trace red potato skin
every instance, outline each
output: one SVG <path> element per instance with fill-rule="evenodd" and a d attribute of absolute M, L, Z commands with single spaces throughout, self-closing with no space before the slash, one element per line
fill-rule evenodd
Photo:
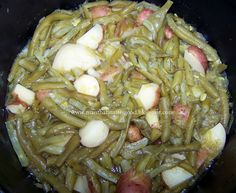
<path fill-rule="evenodd" d="M 134 70 L 131 74 L 131 78 L 139 79 L 144 80 L 146 80 L 145 76 L 144 76 L 140 73 L 138 71 Z"/>
<path fill-rule="evenodd" d="M 143 21 L 147 19 L 148 17 L 154 13 L 154 11 L 150 9 L 143 9 L 139 14 L 136 21 L 137 24 L 140 25 L 144 22 Z"/>
<path fill-rule="evenodd" d="M 205 149 L 201 148 L 197 153 L 197 168 L 200 168 L 206 160 L 208 156 L 209 152 Z"/>
<path fill-rule="evenodd" d="M 129 171 L 122 174 L 119 179 L 117 185 L 116 193 L 151 193 L 151 179 L 147 176 L 145 174 L 136 172 L 134 169 L 129 170 Z"/>
<path fill-rule="evenodd" d="M 29 106 L 29 105 L 20 99 L 17 94 L 13 93 L 12 92 L 13 97 L 13 101 L 12 101 L 11 105 L 17 105 L 21 104 L 23 107 L 28 108 Z"/>
<path fill-rule="evenodd" d="M 93 19 L 106 16 L 110 11 L 111 9 L 107 6 L 103 5 L 101 6 L 97 6 L 92 8 L 90 12 Z"/>
<path fill-rule="evenodd" d="M 122 70 L 117 67 L 111 67 L 106 70 L 106 71 L 102 73 L 100 78 L 104 81 L 108 81 L 112 79 L 115 75 L 121 72 L 121 71 Z"/>
<path fill-rule="evenodd" d="M 134 125 L 130 125 L 130 126 L 128 130 L 128 138 L 130 142 L 135 142 L 140 140 L 141 138 L 142 140 L 142 136 L 140 131 L 138 127 Z"/>
<path fill-rule="evenodd" d="M 38 90 L 36 94 L 37 101 L 38 100 L 41 102 L 49 95 L 50 91 L 48 90 Z"/>
<path fill-rule="evenodd" d="M 190 114 L 191 108 L 185 105 L 180 104 L 176 104 L 173 108 L 173 116 L 172 118 L 174 123 L 178 125 L 181 124 L 181 125 L 185 125 L 188 120 Z"/>
<path fill-rule="evenodd" d="M 171 39 L 172 38 L 174 34 L 172 30 L 169 26 L 166 26 L 164 31 L 165 37 L 167 40 Z"/>
<path fill-rule="evenodd" d="M 192 54 L 192 55 L 198 59 L 198 60 L 202 65 L 205 71 L 207 71 L 208 67 L 208 63 L 207 58 L 203 51 L 199 48 L 196 46 L 195 46 L 192 45 L 188 47 L 188 52 Z"/>

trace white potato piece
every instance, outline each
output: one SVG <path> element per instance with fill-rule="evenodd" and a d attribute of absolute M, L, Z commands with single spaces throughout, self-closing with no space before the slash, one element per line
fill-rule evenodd
<path fill-rule="evenodd" d="M 76 43 L 82 45 L 86 46 L 92 49 L 97 49 L 99 45 L 100 41 L 101 42 L 103 38 L 103 29 L 101 25 L 99 24 L 97 24 L 94 26 L 81 37 L 78 39 Z"/>
<path fill-rule="evenodd" d="M 91 193 L 90 189 L 89 188 L 88 181 L 86 176 L 81 176 L 79 175 L 76 180 L 75 184 L 74 185 L 74 190 L 80 193 Z"/>
<path fill-rule="evenodd" d="M 226 133 L 224 128 L 222 124 L 220 123 L 219 123 L 216 125 L 211 129 L 206 132 L 203 136 L 202 146 L 207 149 L 210 153 L 214 153 L 215 155 L 216 156 L 223 148 L 225 144 L 226 140 Z"/>
<path fill-rule="evenodd" d="M 19 84 L 17 84 L 14 89 L 12 93 L 13 96 L 17 96 L 20 101 L 22 101 L 27 104 L 30 105 L 32 105 L 35 99 L 35 94 L 32 90 L 28 89 L 25 87 Z"/>
<path fill-rule="evenodd" d="M 6 107 L 8 111 L 9 110 L 11 113 L 15 114 L 19 114 L 23 113 L 26 109 L 26 107 L 20 104 L 13 104 L 9 105 Z"/>
<path fill-rule="evenodd" d="M 89 69 L 97 66 L 100 64 L 100 60 L 96 54 L 89 48 L 86 47 L 82 45 L 68 43 L 61 47 L 57 53 L 54 59 L 52 67 L 53 68 L 61 72 L 68 72 L 72 70 L 73 69 L 79 68 L 85 71 Z"/>
<path fill-rule="evenodd" d="M 109 128 L 108 127 L 103 121 L 97 120 L 93 120 L 89 122 L 84 127 L 79 130 L 79 134 L 81 138 L 81 144 L 87 147 L 96 147 L 100 145 L 105 141 L 107 137 L 109 132 Z"/>
<path fill-rule="evenodd" d="M 171 188 L 191 178 L 193 175 L 184 169 L 180 167 L 177 166 L 171 169 L 167 170 L 166 170 L 162 172 L 162 177 L 166 185 L 170 188 Z"/>
<path fill-rule="evenodd" d="M 100 89 L 99 84 L 97 80 L 97 79 L 92 76 L 84 74 L 85 75 L 80 76 L 74 83 L 75 89 L 76 87 L 77 92 L 88 95 L 93 96 L 97 96 L 99 93 Z"/>
<path fill-rule="evenodd" d="M 159 85 L 158 85 L 154 83 L 143 84 L 139 92 L 135 97 L 138 103 L 142 105 L 145 110 L 148 110 L 154 107 L 158 104 L 160 97 L 160 89 Z"/>
<path fill-rule="evenodd" d="M 151 128 L 160 128 L 159 118 L 157 112 L 157 110 L 155 109 L 153 110 L 151 110 L 146 113 L 146 119 Z"/>
<path fill-rule="evenodd" d="M 184 58 L 189 64 L 192 68 L 194 70 L 199 72 L 203 74 L 205 74 L 205 70 L 203 66 L 197 58 L 187 50 L 185 50 L 184 57 Z"/>

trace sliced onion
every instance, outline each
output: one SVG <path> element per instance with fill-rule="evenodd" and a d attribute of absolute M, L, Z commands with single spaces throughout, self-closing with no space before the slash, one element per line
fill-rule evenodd
<path fill-rule="evenodd" d="M 97 120 L 93 120 L 89 122 L 88 122 L 85 127 L 84 127 L 79 130 L 79 134 L 81 138 L 81 144 L 87 147 L 96 147 L 100 145 L 105 141 L 107 137 L 109 132 L 109 128 L 108 127 L 103 121 Z"/>
<path fill-rule="evenodd" d="M 83 75 L 77 79 L 76 80 L 74 83 L 74 85 L 77 91 L 80 93 L 92 96 L 97 96 L 100 90 L 99 84 L 97 80 L 97 79 L 92 76 L 88 75 Z"/>

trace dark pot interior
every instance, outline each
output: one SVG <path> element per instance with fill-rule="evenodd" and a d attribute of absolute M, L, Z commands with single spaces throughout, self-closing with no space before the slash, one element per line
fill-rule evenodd
<path fill-rule="evenodd" d="M 12 148 L 7 135 L 4 122 L 6 117 L 4 107 L 7 82 L 7 77 L 14 59 L 27 42 L 32 35 L 39 19 L 44 16 L 50 13 L 57 8 L 69 9 L 74 8 L 84 1 L 77 0 L 0 0 L 0 25 L 1 27 L 0 34 L 0 101 L 1 108 L 0 115 L 1 123 L 0 138 L 0 185 L 4 192 L 17 193 L 35 193 L 43 191 L 34 186 L 32 179 L 28 173 L 21 167 Z M 236 81 L 236 70 L 235 66 L 236 60 L 235 56 L 236 36 L 236 1 L 232 0 L 174 0 L 174 5 L 171 12 L 176 12 L 179 16 L 183 17 L 186 21 L 197 27 L 198 31 L 202 32 L 213 47 L 217 49 L 223 62 L 229 65 L 227 71 L 228 77 L 230 82 L 229 87 L 232 97 L 231 101 L 236 102 L 236 89 L 233 88 Z M 221 156 L 209 170 L 190 191 L 197 193 L 230 193 L 236 192 L 236 145 L 235 124 L 234 122 L 228 136 L 227 144 Z M 160 1 L 150 0 L 150 2 L 161 4 L 165 1 Z"/>

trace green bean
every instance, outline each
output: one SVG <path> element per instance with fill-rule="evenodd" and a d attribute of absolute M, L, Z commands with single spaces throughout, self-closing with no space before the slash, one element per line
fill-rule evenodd
<path fill-rule="evenodd" d="M 47 161 L 46 165 L 47 163 L 47 167 L 49 167 L 55 164 L 57 157 L 58 156 L 53 156 L 55 155 L 49 157 L 48 156 Z"/>
<path fill-rule="evenodd" d="M 191 166 L 195 168 L 196 167 L 197 159 L 197 152 L 195 151 L 190 151 L 188 155 L 188 159 L 191 165 Z"/>
<path fill-rule="evenodd" d="M 165 96 L 167 97 L 162 97 L 160 100 L 159 106 L 160 110 L 160 122 L 162 126 L 162 134 L 161 138 L 163 142 L 165 142 L 169 140 L 171 132 L 170 121 L 171 121 L 170 110 L 170 101 L 169 97 Z"/>
<path fill-rule="evenodd" d="M 219 58 L 215 49 L 214 49 L 208 44 L 202 40 L 196 37 L 193 33 L 189 31 L 184 27 L 177 24 L 175 22 L 172 15 L 171 14 L 167 14 L 167 16 L 166 16 L 168 24 L 175 34 L 181 39 L 185 41 L 190 44 L 194 45 L 202 49 L 206 54 L 208 58 L 208 60 L 215 61 L 217 61 Z"/>
<path fill-rule="evenodd" d="M 149 145 L 147 146 L 142 149 L 144 153 L 150 154 L 154 156 L 152 157 L 156 157 L 164 150 L 164 146 L 163 145 L 159 146 L 155 145 Z"/>
<path fill-rule="evenodd" d="M 157 76 L 155 76 L 146 71 L 142 69 L 137 69 L 138 73 L 139 72 L 148 79 L 154 82 L 154 83 L 161 84 L 162 82 L 162 80 Z"/>
<path fill-rule="evenodd" d="M 132 119 L 132 123 L 133 121 L 137 127 L 141 129 L 141 133 L 146 137 L 150 139 L 151 137 L 151 133 L 152 129 L 151 128 L 147 122 L 146 120 L 140 119 Z"/>
<path fill-rule="evenodd" d="M 49 65 L 48 61 L 44 61 L 44 63 L 39 62 L 41 63 L 36 70 L 28 75 L 22 82 L 24 84 L 32 84 L 32 82 L 34 82 L 38 80 L 40 78 L 46 73 L 50 66 Z"/>
<path fill-rule="evenodd" d="M 172 88 L 174 88 L 181 83 L 183 74 L 182 71 L 178 71 L 174 74 L 174 78 L 172 84 Z"/>
<path fill-rule="evenodd" d="M 42 103 L 44 107 L 56 117 L 66 123 L 76 127 L 80 128 L 86 125 L 84 121 L 80 119 L 75 117 L 67 112 L 62 110 L 60 107 L 55 104 L 51 98 L 47 97 Z"/>
<path fill-rule="evenodd" d="M 189 64 L 185 61 L 183 61 L 184 66 L 185 70 L 185 75 L 186 81 L 188 85 L 193 86 L 194 85 L 193 74 L 193 73 L 191 69 Z M 183 60 L 183 59 L 181 56 L 182 60 Z"/>
<path fill-rule="evenodd" d="M 15 126 L 13 121 L 8 121 L 4 124 L 6 124 L 7 131 L 12 145 L 14 150 L 15 150 L 15 151 L 20 162 L 23 167 L 27 167 L 29 165 L 29 161 L 21 145 L 17 136 L 17 133 L 15 129 L 14 128 Z"/>
<path fill-rule="evenodd" d="M 25 69 L 30 72 L 32 72 L 36 70 L 38 64 L 37 61 L 31 60 L 33 59 L 25 58 L 23 60 L 22 58 L 19 62 L 19 65 L 23 67 Z"/>
<path fill-rule="evenodd" d="M 119 153 L 125 142 L 125 140 L 127 136 L 128 130 L 129 128 L 131 115 L 129 113 L 127 120 L 126 129 L 121 131 L 121 133 L 116 145 L 112 151 L 110 152 L 110 156 L 113 158 L 117 156 Z"/>
<path fill-rule="evenodd" d="M 44 146 L 41 148 L 40 148 L 38 152 L 40 153 L 44 152 L 55 155 L 59 155 L 63 153 L 62 152 L 66 149 L 65 148 L 64 146 L 56 145 L 47 145 L 49 146 Z"/>
<path fill-rule="evenodd" d="M 49 72 L 50 74 L 58 78 L 63 82 L 66 84 L 67 88 L 67 89 L 71 90 L 75 90 L 75 89 L 71 82 L 63 76 L 58 72 L 55 70 L 51 68 Z"/>
<path fill-rule="evenodd" d="M 66 175 L 65 186 L 69 189 L 67 190 L 71 191 L 73 190 L 76 179 L 76 175 L 73 170 L 69 167 L 67 167 Z"/>
<path fill-rule="evenodd" d="M 57 178 L 52 175 L 48 174 L 44 171 L 39 171 L 42 173 L 42 177 L 47 181 L 60 193 L 70 193 L 70 192 L 61 182 L 57 180 Z"/>
<path fill-rule="evenodd" d="M 49 15 L 42 20 L 41 20 L 36 29 L 34 33 L 33 37 L 29 46 L 28 55 L 29 56 L 33 56 L 34 53 L 37 45 L 39 41 L 40 36 L 43 30 L 44 30 L 50 26 L 52 22 L 59 20 L 67 19 L 71 18 L 71 15 L 67 13 L 63 12 L 61 12 L 57 11 L 50 15 Z"/>
<path fill-rule="evenodd" d="M 144 138 L 136 142 L 132 143 L 129 144 L 124 146 L 121 152 L 121 155 L 126 159 L 131 159 L 133 157 L 133 153 L 143 148 L 148 144 L 148 139 L 146 138 Z"/>
<path fill-rule="evenodd" d="M 44 138 L 40 141 L 40 145 L 42 146 L 53 145 L 64 146 L 67 141 L 71 138 L 71 134 L 65 134 L 67 135 L 62 134 L 60 135 L 52 136 L 45 138 Z"/>
<path fill-rule="evenodd" d="M 196 151 L 200 149 L 201 146 L 202 145 L 197 142 L 192 142 L 194 143 L 184 145 L 172 146 L 165 146 L 164 153 L 176 153 L 183 152 Z"/>
<path fill-rule="evenodd" d="M 50 26 L 47 32 L 45 39 L 43 41 L 42 40 L 40 45 L 39 48 L 39 52 L 42 56 L 43 55 L 49 43 L 52 30 L 52 26 Z"/>
<path fill-rule="evenodd" d="M 64 26 L 64 27 L 56 31 L 55 32 L 53 35 L 55 38 L 59 39 L 63 37 L 65 35 L 74 28 L 73 27 L 72 25 L 67 25 L 69 26 Z"/>
<path fill-rule="evenodd" d="M 172 6 L 173 2 L 169 0 L 162 6 L 162 7 L 151 15 L 148 19 L 144 20 L 143 24 L 153 35 L 153 39 L 156 39 L 156 34 L 160 29 L 162 25 L 166 15 L 171 6 Z"/>
<path fill-rule="evenodd" d="M 127 15 L 136 9 L 135 8 L 135 7 L 137 3 L 136 2 L 132 2 L 127 6 L 123 8 L 125 9 L 122 9 L 121 14 L 123 15 Z"/>
<path fill-rule="evenodd" d="M 122 77 L 122 82 L 125 83 L 128 79 L 130 75 L 134 69 L 134 67 L 132 66 L 128 68 L 124 73 Z"/>
<path fill-rule="evenodd" d="M 201 85 L 208 95 L 214 98 L 218 98 L 219 96 L 219 95 L 216 89 L 206 78 L 202 77 L 201 76 L 200 81 Z"/>
<path fill-rule="evenodd" d="M 94 19 L 94 24 L 100 24 L 107 25 L 111 23 L 115 23 L 121 21 L 119 20 L 123 20 L 122 19 L 121 15 L 115 13 L 113 14 L 108 15 L 110 16 L 106 16 Z"/>
<path fill-rule="evenodd" d="M 222 105 L 221 111 L 222 119 L 221 117 L 221 122 L 225 128 L 227 128 L 230 116 L 228 101 L 228 96 L 226 91 L 222 89 L 219 89 L 219 93 L 221 101 L 221 107 Z"/>
<path fill-rule="evenodd" d="M 12 82 L 14 80 L 15 76 L 17 73 L 20 67 L 19 65 L 19 61 L 22 59 L 19 57 L 20 58 L 16 58 L 13 64 L 9 75 L 8 74 L 8 79 L 6 79 L 10 82 Z"/>
<path fill-rule="evenodd" d="M 185 135 L 185 139 L 184 143 L 186 144 L 190 144 L 191 141 L 193 136 L 193 131 L 195 124 L 195 120 L 193 114 L 190 114 L 190 115 L 187 122 L 186 127 Z"/>
<path fill-rule="evenodd" d="M 47 136 L 60 134 L 59 133 L 64 130 L 69 131 L 74 130 L 72 129 L 76 129 L 77 128 L 73 126 L 66 123 L 56 123 L 56 124 L 51 126 L 46 130 L 45 135 Z"/>
<path fill-rule="evenodd" d="M 78 135 L 73 135 L 69 141 L 66 145 L 65 147 L 65 151 L 60 155 L 59 156 L 57 159 L 56 163 L 55 163 L 57 167 L 61 167 L 62 165 L 71 153 L 76 149 L 80 142 L 80 139 Z"/>
<path fill-rule="evenodd" d="M 88 172 L 88 176 L 90 181 L 91 181 L 94 188 L 96 192 L 97 193 L 101 193 L 101 185 L 97 176 L 93 171 L 89 169 L 87 172 Z"/>
<path fill-rule="evenodd" d="M 110 193 L 109 184 L 109 182 L 108 181 L 104 181 L 102 184 L 102 193 Z"/>
<path fill-rule="evenodd" d="M 146 167 L 152 156 L 153 155 L 148 154 L 146 155 L 142 158 L 141 159 L 137 165 L 136 168 L 136 170 L 140 172 L 144 172 Z"/>
<path fill-rule="evenodd" d="M 100 88 L 100 102 L 102 106 L 106 106 L 110 104 L 111 104 L 111 100 L 108 95 L 107 90 L 105 83 L 101 80 L 98 80 Z"/>
<path fill-rule="evenodd" d="M 82 111 L 85 111 L 87 109 L 86 105 L 85 105 L 77 100 L 76 100 L 72 98 L 70 98 L 68 102 L 72 105 L 78 109 Z"/>
<path fill-rule="evenodd" d="M 29 160 L 33 164 L 39 169 L 44 171 L 46 168 L 46 163 L 44 159 L 39 155 L 36 155 L 35 152 L 36 152 L 34 148 L 31 143 L 27 140 L 25 135 L 24 132 L 23 127 L 22 120 L 18 118 L 16 124 L 16 130 L 18 139 L 21 146 Z"/>
<path fill-rule="evenodd" d="M 70 165 L 76 162 L 78 163 L 85 159 L 85 158 L 89 157 L 91 152 L 92 152 L 92 149 L 90 148 L 82 148 L 75 150 L 75 152 L 73 154 L 72 153 L 66 162 Z"/>
<path fill-rule="evenodd" d="M 178 59 L 179 55 L 179 39 L 175 36 L 172 37 L 172 38 L 167 41 L 164 45 L 164 48 L 163 48 L 165 52 L 173 58 L 173 60 L 174 60 Z"/>
<path fill-rule="evenodd" d="M 32 90 L 35 91 L 40 90 L 44 90 L 59 89 L 66 88 L 67 86 L 62 82 L 36 82 L 32 84 Z"/>
<path fill-rule="evenodd" d="M 109 170 L 111 170 L 113 165 L 112 160 L 110 156 L 107 152 L 106 152 L 102 154 L 102 156 L 99 160 L 102 166 Z"/>
<path fill-rule="evenodd" d="M 161 51 L 161 48 L 156 44 L 150 40 L 142 36 L 134 36 L 130 37 L 127 41 L 127 44 L 130 45 L 135 45 L 137 44 L 146 45 L 153 50 L 157 51 Z"/>
<path fill-rule="evenodd" d="M 132 165 L 131 167 L 131 161 L 123 159 L 120 164 L 122 169 L 122 172 L 126 172 L 131 169 Z"/>
<path fill-rule="evenodd" d="M 123 91 L 124 87 L 123 85 L 118 85 L 116 89 L 113 94 L 113 97 L 117 97 L 116 98 L 120 96 L 122 96 Z"/>
<path fill-rule="evenodd" d="M 167 73 L 163 68 L 159 67 L 158 69 L 157 67 L 157 73 L 158 77 L 162 80 L 167 87 L 171 87 L 170 83 L 167 77 Z"/>
<path fill-rule="evenodd" d="M 114 182 L 112 183 L 116 183 L 118 179 L 118 177 L 114 174 L 102 167 L 93 160 L 88 158 L 86 159 L 85 160 L 85 165 L 93 171 L 98 175 L 109 181 Z"/>
<path fill-rule="evenodd" d="M 165 36 L 165 24 L 164 23 L 166 22 L 163 22 L 163 23 L 158 32 L 157 31 L 157 36 L 155 40 L 156 43 L 161 47 L 162 47 Z"/>
<path fill-rule="evenodd" d="M 191 179 L 189 179 L 187 180 L 186 180 L 183 182 L 173 187 L 169 190 L 170 192 L 168 193 L 178 193 L 182 191 L 184 189 L 189 185 L 189 181 Z"/>
<path fill-rule="evenodd" d="M 90 2 L 83 5 L 85 7 L 89 9 L 90 8 L 98 6 L 107 5 L 108 5 L 109 2 L 107 1 L 98 1 L 96 2 Z"/>
<path fill-rule="evenodd" d="M 109 148 L 110 144 L 111 144 L 119 138 L 120 132 L 116 131 L 113 131 L 112 133 L 111 131 L 107 138 L 105 142 L 100 145 L 99 147 L 95 148 L 91 154 L 90 153 L 90 158 L 96 158 L 98 156 L 107 149 L 108 146 Z"/>
<path fill-rule="evenodd" d="M 131 1 L 122 0 L 114 0 L 116 1 L 111 1 L 109 5 L 112 6 L 123 6 L 121 7 L 126 6 L 131 3 L 129 2 Z"/>
<path fill-rule="evenodd" d="M 150 57 L 150 53 L 147 51 L 146 50 L 144 47 L 138 47 L 135 51 L 136 51 L 136 53 L 138 56 L 142 56 L 143 58 L 146 62 L 149 61 Z"/>

